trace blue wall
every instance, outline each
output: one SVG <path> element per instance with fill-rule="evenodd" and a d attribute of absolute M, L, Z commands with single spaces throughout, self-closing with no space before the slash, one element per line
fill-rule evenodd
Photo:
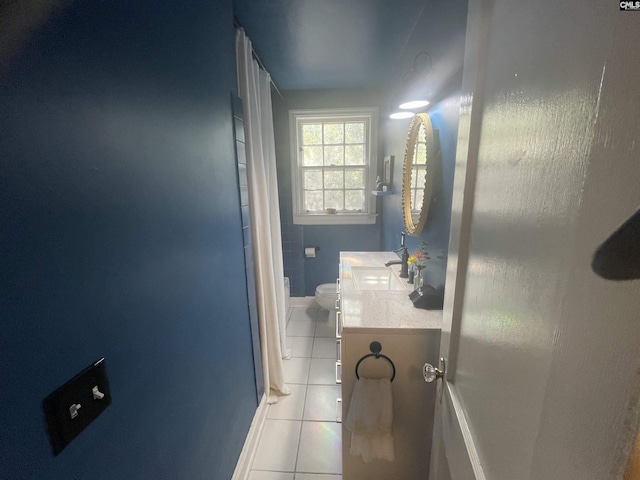
<path fill-rule="evenodd" d="M 444 288 L 446 273 L 446 259 L 448 251 L 449 232 L 459 113 L 467 8 L 467 0 L 458 0 L 451 2 L 429 2 L 420 18 L 416 20 L 416 27 L 410 39 L 404 60 L 406 71 L 410 70 L 414 57 L 420 52 L 429 52 L 434 62 L 430 72 L 421 79 L 432 103 L 427 111 L 438 139 L 441 151 L 439 167 L 435 174 L 433 191 L 428 220 L 422 232 L 416 237 L 406 236 L 406 243 L 410 254 L 419 248 L 422 241 L 426 242 L 431 257 L 423 273 L 425 282 L 437 288 Z M 382 197 L 382 211 L 383 249 L 388 250 L 399 248 L 400 234 L 404 229 L 401 198 L 403 159 L 410 120 L 386 120 L 383 125 L 384 155 L 395 155 L 393 182 L 394 195 Z M 390 96 L 390 104 L 400 89 L 399 83 Z"/>
<path fill-rule="evenodd" d="M 230 479 L 257 404 L 243 258 L 242 231 L 232 136 L 231 92 L 236 89 L 231 1 L 136 2 L 116 0 L 108 2 L 17 2 L 20 9 L 41 9 L 21 16 L 35 24 L 15 29 L 0 58 L 0 279 L 0 478 L 57 480 Z M 41 411 L 41 399 L 100 356 L 105 356 L 114 403 L 56 458 L 50 451 Z M 53 3 L 69 6 L 51 9 Z"/>
<path fill-rule="evenodd" d="M 291 296 L 313 296 L 317 285 L 324 283 L 335 283 L 338 274 L 339 252 L 352 250 L 365 251 L 379 251 L 381 246 L 381 222 L 379 216 L 375 225 L 336 225 L 308 226 L 294 225 L 292 217 L 291 170 L 291 159 L 289 129 L 289 110 L 302 109 L 377 107 L 384 102 L 384 95 L 381 91 L 373 89 L 335 89 L 333 90 L 306 90 L 282 92 L 284 99 L 273 94 L 274 123 L 282 230 L 283 234 L 283 249 L 285 273 L 291 280 Z M 315 258 L 304 258 L 304 247 L 320 247 Z M 381 149 L 378 153 L 378 163 L 382 162 Z M 378 200 L 378 214 L 381 207 Z M 379 144 L 382 143 L 378 132 Z"/>
<path fill-rule="evenodd" d="M 455 96 L 437 104 L 428 111 L 435 133 L 439 139 L 441 151 L 439 170 L 435 172 L 433 196 L 431 202 L 427 224 L 418 236 L 406 236 L 406 245 L 411 254 L 421 247 L 421 242 L 426 242 L 431 259 L 427 261 L 423 275 L 425 282 L 437 288 L 444 287 L 446 275 L 446 260 L 448 249 L 451 201 L 452 196 L 459 108 L 459 97 Z M 383 212 L 384 250 L 391 250 L 399 247 L 400 239 L 400 232 L 404 230 L 401 198 L 403 157 L 409 121 L 397 121 L 389 120 L 386 129 L 388 141 L 387 153 L 395 156 L 393 182 L 394 195 L 383 197 Z"/>

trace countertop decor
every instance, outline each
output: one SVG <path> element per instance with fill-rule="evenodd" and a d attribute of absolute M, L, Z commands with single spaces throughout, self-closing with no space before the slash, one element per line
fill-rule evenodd
<path fill-rule="evenodd" d="M 442 321 L 442 310 L 430 311 L 415 308 L 407 295 L 414 289 L 414 285 L 408 283 L 405 279 L 401 279 L 405 288 L 401 290 L 357 290 L 351 271 L 353 267 L 384 267 L 386 262 L 400 259 L 394 252 L 340 252 L 340 259 L 342 324 L 344 330 L 373 332 L 390 333 L 388 329 L 396 329 L 405 332 L 413 330 L 420 331 L 427 329 L 440 329 Z M 394 265 L 390 267 L 398 275 L 400 270 L 400 265 Z"/>

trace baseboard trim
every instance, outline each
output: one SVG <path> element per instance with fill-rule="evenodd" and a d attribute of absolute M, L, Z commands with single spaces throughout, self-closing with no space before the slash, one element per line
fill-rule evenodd
<path fill-rule="evenodd" d="M 266 420 L 268 407 L 266 396 L 263 395 L 256 411 L 246 438 L 231 480 L 248 480 L 250 473 L 252 464 L 255 457 L 260 437 Z"/>

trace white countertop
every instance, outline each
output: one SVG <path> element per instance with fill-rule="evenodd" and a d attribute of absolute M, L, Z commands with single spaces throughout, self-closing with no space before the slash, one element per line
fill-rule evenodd
<path fill-rule="evenodd" d="M 391 260 L 400 260 L 394 252 L 340 252 L 340 274 L 341 310 L 343 329 L 348 331 L 359 332 L 373 332 L 380 330 L 390 334 L 389 329 L 395 329 L 402 333 L 407 333 L 412 330 L 421 331 L 428 329 L 441 329 L 442 319 L 442 310 L 427 310 L 415 308 L 408 296 L 413 289 L 413 285 L 406 283 L 406 279 L 401 279 L 406 286 L 406 290 L 359 290 L 355 288 L 351 267 L 384 267 L 385 263 Z M 396 273 L 400 273 L 400 265 L 390 266 Z"/>

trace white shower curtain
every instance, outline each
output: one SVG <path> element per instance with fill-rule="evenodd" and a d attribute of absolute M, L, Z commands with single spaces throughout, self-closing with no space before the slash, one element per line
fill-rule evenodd
<path fill-rule="evenodd" d="M 244 105 L 244 121 L 252 228 L 252 234 L 263 371 L 267 403 L 276 403 L 279 396 L 291 393 L 284 380 L 282 359 L 291 357 L 286 347 L 286 320 L 283 261 L 281 236 L 280 215 L 277 183 L 272 108 L 270 92 L 271 81 L 269 73 L 261 69 L 253 58 L 251 42 L 242 29 L 237 29 L 236 34 L 236 47 L 239 93 Z"/>

